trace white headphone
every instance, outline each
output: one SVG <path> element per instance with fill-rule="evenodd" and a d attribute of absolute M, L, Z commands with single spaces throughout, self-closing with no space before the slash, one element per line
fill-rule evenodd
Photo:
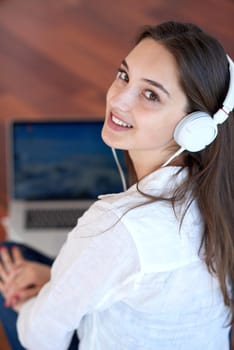
<path fill-rule="evenodd" d="M 225 99 L 222 107 L 213 115 L 213 119 L 207 112 L 197 111 L 189 114 L 180 121 L 176 127 L 174 131 L 174 139 L 179 146 L 181 146 L 180 150 L 176 152 L 173 158 L 185 150 L 192 152 L 196 152 L 204 149 L 205 147 L 213 142 L 217 135 L 218 131 L 217 125 L 222 123 L 228 118 L 230 113 L 234 107 L 234 63 L 229 56 L 227 56 L 229 63 L 230 79 L 229 88 Z"/>

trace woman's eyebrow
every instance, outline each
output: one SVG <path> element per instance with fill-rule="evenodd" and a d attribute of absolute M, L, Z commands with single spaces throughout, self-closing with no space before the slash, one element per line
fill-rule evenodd
<path fill-rule="evenodd" d="M 144 78 L 142 79 L 145 83 L 146 82 L 153 86 L 158 88 L 162 91 L 169 97 L 170 97 L 170 93 L 166 90 L 162 84 L 153 80 Z M 125 59 L 124 59 L 121 64 L 128 70 L 129 70 L 128 64 L 127 63 Z"/>
<path fill-rule="evenodd" d="M 128 71 L 129 69 L 128 65 L 125 59 L 120 63 L 124 66 L 125 66 L 125 67 Z"/>
<path fill-rule="evenodd" d="M 149 79 L 147 79 L 143 78 L 142 80 L 148 83 L 153 86 L 157 87 L 158 88 L 162 91 L 169 97 L 170 97 L 170 93 L 166 90 L 162 84 L 153 80 Z"/>

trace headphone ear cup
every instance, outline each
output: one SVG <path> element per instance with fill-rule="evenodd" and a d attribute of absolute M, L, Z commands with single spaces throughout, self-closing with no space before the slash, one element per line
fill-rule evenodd
<path fill-rule="evenodd" d="M 196 152 L 204 149 L 208 145 L 213 142 L 217 135 L 218 130 L 217 125 L 213 119 L 208 113 L 197 111 L 189 114 L 180 121 L 177 125 L 174 132 L 174 139 L 178 145 L 180 145 L 182 148 L 191 152 Z"/>

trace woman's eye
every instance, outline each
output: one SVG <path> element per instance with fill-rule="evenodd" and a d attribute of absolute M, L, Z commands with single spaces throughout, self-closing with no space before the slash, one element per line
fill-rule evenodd
<path fill-rule="evenodd" d="M 124 71 L 120 69 L 119 68 L 117 75 L 117 77 L 116 78 L 127 82 L 129 81 L 128 74 Z"/>
<path fill-rule="evenodd" d="M 147 99 L 151 101 L 159 101 L 159 99 L 158 95 L 154 92 L 150 90 L 146 90 L 144 94 Z"/>

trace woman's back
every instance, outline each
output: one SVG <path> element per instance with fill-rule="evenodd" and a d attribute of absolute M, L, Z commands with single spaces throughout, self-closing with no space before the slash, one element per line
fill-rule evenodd
<path fill-rule="evenodd" d="M 94 313 L 85 317 L 82 322 L 79 332 L 81 342 L 80 349 L 116 349 L 116 343 L 121 349 L 168 350 L 207 350 L 228 349 L 228 338 L 229 328 L 226 323 L 231 312 L 224 304 L 218 280 L 208 272 L 206 265 L 202 258 L 202 249 L 199 256 L 199 249 L 203 227 L 201 216 L 195 202 L 191 204 L 180 228 L 180 221 L 170 204 L 166 202 L 155 202 L 131 210 L 123 216 L 122 221 L 126 234 L 130 234 L 137 252 L 139 269 L 135 274 L 122 281 L 122 287 L 118 290 L 113 290 L 105 295 Z M 179 170 L 176 166 L 159 170 L 144 179 L 141 184 L 141 189 L 145 192 L 154 187 L 154 195 L 159 195 L 162 190 L 167 190 L 176 184 L 171 179 L 171 175 Z M 134 186 L 129 191 L 120 195 L 106 196 L 99 205 L 109 205 L 108 210 L 115 212 L 120 218 L 127 208 L 142 199 Z M 185 178 L 187 171 L 183 170 L 178 176 L 177 183 Z M 177 207 L 177 214 L 181 210 Z"/>

